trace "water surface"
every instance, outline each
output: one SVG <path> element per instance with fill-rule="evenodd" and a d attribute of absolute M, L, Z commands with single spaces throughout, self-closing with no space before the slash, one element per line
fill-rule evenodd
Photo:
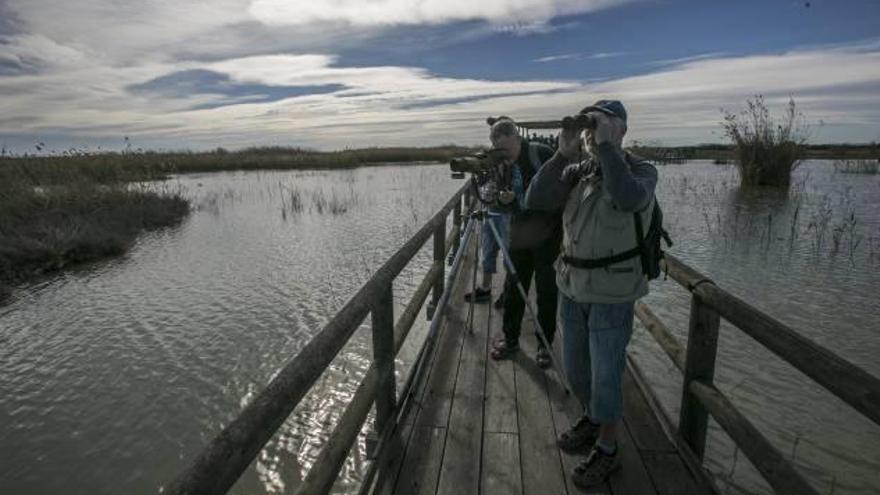
<path fill-rule="evenodd" d="M 450 180 L 445 165 L 375 167 L 340 171 L 235 172 L 180 176 L 160 187 L 181 188 L 197 207 L 181 226 L 145 235 L 125 257 L 80 268 L 23 291 L 0 315 L 0 494 L 155 493 L 291 359 L 377 268 L 443 204 L 462 183 Z M 733 168 L 698 162 L 661 167 L 658 193 L 675 246 L 672 252 L 742 298 L 879 377 L 880 325 L 874 299 L 880 278 L 880 176 L 834 174 L 829 162 L 809 161 L 797 171 L 792 194 L 739 192 Z M 880 491 L 880 429 L 732 327 L 724 325 L 721 333 L 717 373 L 720 387 L 824 493 L 874 494 Z M 370 335 L 362 328 L 233 489 L 233 493 L 290 493 L 313 461 L 370 360 Z M 706 458 L 722 489 L 732 493 L 769 493 L 727 437 L 713 424 Z M 639 330 L 631 349 L 675 418 L 681 382 L 677 372 L 644 330 Z M 658 280 L 645 300 L 682 340 L 686 338 L 689 295 L 671 280 Z M 394 286 L 398 312 L 430 265 L 430 242 Z M 356 488 L 365 464 L 361 445 L 350 456 L 335 490 L 343 494 Z M 414 339 L 407 345 L 399 369 L 403 373 L 425 327 L 422 318 Z"/>

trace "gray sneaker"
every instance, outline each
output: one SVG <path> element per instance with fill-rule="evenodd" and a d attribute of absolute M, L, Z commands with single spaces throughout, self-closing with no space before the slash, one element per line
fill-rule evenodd
<path fill-rule="evenodd" d="M 597 447 L 594 447 L 586 460 L 577 466 L 572 473 L 572 480 L 576 486 L 583 489 L 592 488 L 605 482 L 611 474 L 619 470 L 621 466 L 617 453 L 610 456 Z"/>
<path fill-rule="evenodd" d="M 587 453 L 597 440 L 599 432 L 599 426 L 592 423 L 584 416 L 569 430 L 561 434 L 557 440 L 558 447 L 564 451 L 571 453 Z"/>

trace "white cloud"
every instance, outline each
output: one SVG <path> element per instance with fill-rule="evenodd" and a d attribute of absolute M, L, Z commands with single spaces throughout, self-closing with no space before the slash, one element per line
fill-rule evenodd
<path fill-rule="evenodd" d="M 509 23 L 524 22 L 528 25 L 537 26 L 557 16 L 589 12 L 626 2 L 627 0 L 402 0 L 332 0 L 324 1 L 302 0 L 253 0 L 248 11 L 261 22 L 271 25 L 305 25 L 315 22 L 342 22 L 357 25 L 435 24 L 455 21 L 482 20 L 498 23 Z"/>
<path fill-rule="evenodd" d="M 563 60 L 567 60 L 580 58 L 580 54 L 576 53 L 565 53 L 567 54 L 552 55 L 543 57 L 533 60 L 534 62 L 543 63 L 558 61 Z"/>
<path fill-rule="evenodd" d="M 492 81 L 438 76 L 420 68 L 391 66 L 343 67 L 336 56 L 327 54 L 252 56 L 230 58 L 214 62 L 175 62 L 159 58 L 126 65 L 114 65 L 90 56 L 90 48 L 78 49 L 35 34 L 11 39 L 16 55 L 4 54 L 3 61 L 41 59 L 52 69 L 38 73 L 0 78 L 0 133 L 38 135 L 54 133 L 78 136 L 84 141 L 110 136 L 130 135 L 138 142 L 190 148 L 278 143 L 336 149 L 344 146 L 437 144 L 447 142 L 484 143 L 486 115 L 509 114 L 521 119 L 549 119 L 570 113 L 601 97 L 622 99 L 630 112 L 630 138 L 656 139 L 669 143 L 718 141 L 719 107 L 734 109 L 755 92 L 765 94 L 770 105 L 780 104 L 793 96 L 811 121 L 824 121 L 814 140 L 864 141 L 878 138 L 880 126 L 880 47 L 876 42 L 853 45 L 816 47 L 772 55 L 705 57 L 664 65 L 651 73 L 593 83 L 562 81 Z M 126 88 L 166 75 L 194 69 L 212 71 L 229 78 L 229 84 L 275 87 L 340 85 L 345 88 L 337 92 L 222 106 L 233 99 L 217 94 L 190 95 L 132 92 Z"/>
<path fill-rule="evenodd" d="M 532 60 L 533 62 L 544 63 L 565 60 L 581 60 L 586 59 L 591 60 L 595 60 L 619 57 L 627 54 L 627 52 L 598 52 L 593 54 L 575 53 L 569 53 L 547 56 Z"/>

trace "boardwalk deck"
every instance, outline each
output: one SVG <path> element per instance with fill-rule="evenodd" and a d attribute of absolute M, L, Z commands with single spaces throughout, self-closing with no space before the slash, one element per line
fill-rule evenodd
<path fill-rule="evenodd" d="M 500 334 L 501 312 L 488 305 L 476 305 L 472 331 L 468 328 L 467 307 L 462 297 L 469 288 L 472 253 L 469 254 L 452 294 L 446 320 L 424 381 L 415 388 L 415 404 L 400 425 L 400 450 L 381 472 L 375 493 L 394 494 L 512 494 L 533 495 L 595 493 L 619 495 L 712 493 L 702 476 L 692 473 L 662 429 L 647 400 L 629 372 L 625 377 L 625 421 L 619 435 L 623 468 L 604 485 L 587 492 L 576 489 L 568 475 L 580 459 L 560 451 L 555 444 L 555 438 L 579 417 L 579 406 L 573 396 L 566 394 L 554 371 L 542 371 L 534 363 L 535 338 L 527 317 L 523 324 L 522 351 L 514 360 L 495 362 L 489 356 L 490 343 Z M 501 276 L 497 276 L 493 294 L 500 293 Z"/>

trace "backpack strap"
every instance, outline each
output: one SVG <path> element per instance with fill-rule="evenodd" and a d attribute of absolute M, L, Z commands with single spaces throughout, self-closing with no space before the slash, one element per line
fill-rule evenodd
<path fill-rule="evenodd" d="M 576 268 L 587 269 L 592 269 L 601 268 L 627 260 L 641 255 L 641 248 L 638 247 L 607 257 L 591 259 L 578 258 L 569 256 L 563 254 L 562 259 L 563 262 Z"/>
<path fill-rule="evenodd" d="M 563 262 L 576 268 L 585 269 L 592 269 L 601 268 L 637 257 L 641 257 L 641 265 L 643 274 L 650 274 L 649 260 L 644 238 L 644 230 L 640 213 L 634 212 L 635 229 L 637 238 L 637 243 L 636 247 L 620 253 L 606 257 L 589 259 L 573 257 L 563 254 L 561 258 Z M 654 200 L 654 208 L 652 211 L 652 217 L 657 214 L 658 204 Z"/>
<path fill-rule="evenodd" d="M 633 212 L 637 246 L 641 260 L 642 274 L 648 274 L 650 268 L 648 265 L 649 262 L 648 257 L 647 246 L 645 245 L 643 224 L 642 224 L 641 212 Z M 652 212 L 652 217 L 656 212 L 656 202 L 654 202 L 655 208 Z"/>

